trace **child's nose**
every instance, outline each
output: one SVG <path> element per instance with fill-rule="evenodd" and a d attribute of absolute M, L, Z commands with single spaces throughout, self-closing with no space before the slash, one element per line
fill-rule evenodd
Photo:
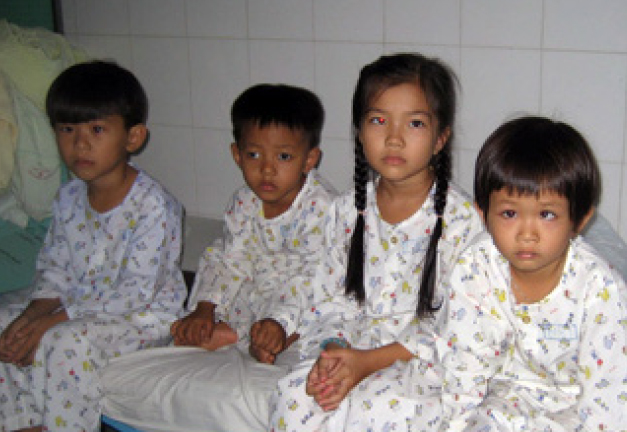
<path fill-rule="evenodd" d="M 402 132 L 402 128 L 398 125 L 391 123 L 387 127 L 386 145 L 389 146 L 402 147 L 404 144 L 403 136 Z"/>
<path fill-rule="evenodd" d="M 77 127 L 75 137 L 75 147 L 80 150 L 85 150 L 89 148 L 90 144 L 88 136 L 88 134 L 83 128 L 79 127 Z"/>
<path fill-rule="evenodd" d="M 523 221 L 520 228 L 519 233 L 519 239 L 523 241 L 536 241 L 538 238 L 538 233 L 537 228 L 535 223 L 531 221 Z"/>
<path fill-rule="evenodd" d="M 276 171 L 276 165 L 274 161 L 267 158 L 262 161 L 262 172 L 265 174 L 274 174 Z"/>

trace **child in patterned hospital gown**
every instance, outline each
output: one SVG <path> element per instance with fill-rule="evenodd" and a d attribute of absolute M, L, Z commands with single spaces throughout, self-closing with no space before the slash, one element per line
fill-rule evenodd
<path fill-rule="evenodd" d="M 314 308 L 305 317 L 307 332 L 303 336 L 303 355 L 309 357 L 281 380 L 271 406 L 271 428 L 274 432 L 421 430 L 437 427 L 440 416 L 440 368 L 435 360 L 433 327 L 441 300 L 438 285 L 452 267 L 462 249 L 482 228 L 480 219 L 466 195 L 449 182 L 451 171 L 451 148 L 455 111 L 455 77 L 442 62 L 415 54 L 397 54 L 382 57 L 362 69 L 353 98 L 353 121 L 356 148 L 355 189 L 334 200 L 329 212 L 323 261 L 312 283 L 314 290 Z M 368 182 L 370 169 L 374 170 L 376 177 Z"/>
<path fill-rule="evenodd" d="M 28 298 L 12 294 L 0 300 L 0 431 L 99 431 L 101 388 L 98 372 L 112 357 L 142 348 L 169 343 L 169 325 L 180 315 L 186 288 L 179 267 L 182 209 L 178 202 L 144 172 L 129 163 L 129 156 L 144 144 L 146 137 L 147 100 L 141 85 L 130 72 L 112 63 L 96 61 L 73 66 L 60 74 L 48 91 L 46 107 L 62 158 L 75 178 L 61 188 L 54 203 L 52 223 L 37 261 L 37 271 Z"/>
<path fill-rule="evenodd" d="M 579 234 L 592 215 L 599 196 L 600 176 L 592 151 L 582 136 L 570 126 L 541 117 L 522 117 L 503 124 L 487 140 L 476 159 L 475 198 L 489 233 L 482 235 L 462 255 L 450 278 L 449 309 L 437 346 L 446 370 L 443 397 L 446 431 L 617 431 L 627 429 L 627 293 L 624 281 Z"/>
<path fill-rule="evenodd" d="M 234 102 L 231 113 L 235 141 L 231 146 L 233 159 L 242 172 L 246 185 L 235 192 L 225 211 L 225 237 L 206 249 L 201 259 L 188 306 L 190 313 L 172 325 L 175 346 L 122 357 L 103 371 L 107 380 L 105 412 L 117 419 L 148 430 L 155 425 L 175 431 L 260 431 L 266 428 L 268 415 L 267 400 L 279 377 L 285 374 L 289 359 L 299 360 L 295 344 L 289 353 L 285 351 L 296 338 L 299 330 L 301 313 L 309 301 L 308 286 L 294 283 L 313 271 L 321 255 L 324 222 L 334 191 L 316 169 L 320 156 L 319 140 L 325 114 L 318 97 L 306 89 L 287 85 L 259 84 L 244 91 Z M 161 382 L 174 383 L 164 389 Z"/>

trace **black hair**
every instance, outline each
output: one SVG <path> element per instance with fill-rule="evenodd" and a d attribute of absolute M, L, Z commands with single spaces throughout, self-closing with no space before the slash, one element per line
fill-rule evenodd
<path fill-rule="evenodd" d="M 578 228 L 590 210 L 597 205 L 601 190 L 600 172 L 592 150 L 583 136 L 576 130 L 567 124 L 542 117 L 526 116 L 506 122 L 496 129 L 486 140 L 477 157 L 475 168 L 474 193 L 477 206 L 486 214 L 489 209 L 491 193 L 505 188 L 510 193 L 537 195 L 546 191 L 555 192 L 569 201 L 569 217 Z"/>
<path fill-rule="evenodd" d="M 146 123 L 148 112 L 148 101 L 144 90 L 137 78 L 129 71 L 112 62 L 98 60 L 73 65 L 62 72 L 53 82 L 47 93 L 46 102 L 46 111 L 50 122 L 53 126 L 59 123 L 81 123 L 99 119 L 112 115 L 120 115 L 123 119 L 126 130 L 136 125 Z"/>
<path fill-rule="evenodd" d="M 240 142 L 244 128 L 252 124 L 261 128 L 271 125 L 278 125 L 285 126 L 292 130 L 300 130 L 306 135 L 310 150 L 319 146 L 321 132 L 324 121 L 324 109 L 318 97 L 312 92 L 306 89 L 283 84 L 258 84 L 247 89 L 234 101 L 231 111 L 231 118 L 233 129 L 233 134 L 236 144 Z"/>
<path fill-rule="evenodd" d="M 351 240 L 345 286 L 346 295 L 353 295 L 361 304 L 365 299 L 364 274 L 364 248 L 365 220 L 363 215 L 366 205 L 366 187 L 371 171 L 358 135 L 365 115 L 373 100 L 388 88 L 405 83 L 415 83 L 421 88 L 425 95 L 429 107 L 437 120 L 439 135 L 449 130 L 449 143 L 452 141 L 456 107 L 456 76 L 448 66 L 436 59 L 432 59 L 416 53 L 402 53 L 382 57 L 362 68 L 353 96 L 352 109 L 352 121 L 355 138 L 355 171 L 354 175 L 355 195 L 355 204 L 358 214 L 356 225 Z M 442 233 L 443 225 L 442 221 L 451 174 L 451 151 L 450 144 L 446 144 L 432 159 L 430 165 L 434 169 L 436 186 L 435 199 L 435 212 L 438 217 L 430 239 L 423 266 L 417 309 L 417 317 L 423 317 L 437 310 L 439 306 L 433 306 L 435 291 L 437 246 Z"/>

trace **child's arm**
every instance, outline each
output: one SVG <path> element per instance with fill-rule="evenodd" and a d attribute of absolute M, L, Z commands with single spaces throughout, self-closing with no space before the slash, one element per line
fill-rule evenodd
<path fill-rule="evenodd" d="M 326 237 L 326 231 L 329 225 L 328 218 L 333 211 L 332 200 L 335 194 L 313 171 L 314 178 L 308 180 L 309 186 L 308 194 L 304 196 L 292 225 L 289 235 L 284 240 L 287 245 L 286 255 L 290 266 L 279 274 L 270 304 L 266 308 L 267 312 L 262 318 L 269 318 L 281 324 L 286 334 L 291 336 L 296 333 L 301 323 L 302 312 L 314 302 L 311 283 L 325 253 Z"/>
<path fill-rule="evenodd" d="M 448 301 L 436 341 L 438 356 L 445 369 L 442 400 L 444 425 L 453 431 L 462 430 L 466 424 L 467 418 L 473 415 L 477 406 L 481 404 L 487 392 L 490 380 L 505 359 L 505 353 L 501 352 L 501 342 L 512 338 L 509 320 L 499 310 L 493 291 L 494 283 L 489 280 L 485 270 L 490 265 L 483 259 L 487 256 L 471 247 L 461 258 L 451 274 L 450 285 L 446 283 L 442 285 L 442 289 L 448 289 Z"/>
<path fill-rule="evenodd" d="M 194 311 L 201 302 L 214 304 L 214 315 L 223 320 L 223 315 L 231 309 L 243 286 L 253 282 L 253 256 L 257 251 L 257 245 L 253 243 L 252 221 L 251 209 L 247 208 L 250 204 L 252 192 L 244 188 L 235 192 L 224 213 L 224 226 L 223 237 L 215 241 L 213 245 L 207 247 L 200 258 L 195 280 L 188 302 L 188 310 Z"/>
<path fill-rule="evenodd" d="M 578 355 L 579 363 L 578 383 L 582 390 L 578 397 L 577 413 L 581 423 L 581 430 L 623 430 L 627 421 L 624 405 L 627 395 L 627 328 L 625 322 L 627 318 L 627 285 L 618 277 L 610 277 L 596 273 L 591 281 L 595 286 L 585 298 L 583 308 L 585 312 L 581 328 L 582 333 Z M 585 289 L 582 285 L 579 289 Z"/>
<path fill-rule="evenodd" d="M 312 368 L 308 377 L 306 390 L 309 395 L 313 397 L 322 409 L 326 411 L 335 410 L 350 391 L 365 378 L 378 371 L 390 366 L 399 360 L 408 361 L 412 358 L 412 354 L 402 345 L 398 343 L 393 343 L 379 348 L 363 350 L 342 347 L 330 344 L 321 354 L 319 359 Z"/>

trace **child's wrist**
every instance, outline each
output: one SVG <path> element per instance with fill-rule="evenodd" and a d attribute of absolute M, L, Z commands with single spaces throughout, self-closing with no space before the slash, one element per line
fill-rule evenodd
<path fill-rule="evenodd" d="M 335 345 L 341 348 L 348 348 L 351 346 L 350 345 L 346 339 L 337 337 L 331 337 L 323 340 L 320 344 L 320 349 L 324 350 L 330 345 Z"/>

